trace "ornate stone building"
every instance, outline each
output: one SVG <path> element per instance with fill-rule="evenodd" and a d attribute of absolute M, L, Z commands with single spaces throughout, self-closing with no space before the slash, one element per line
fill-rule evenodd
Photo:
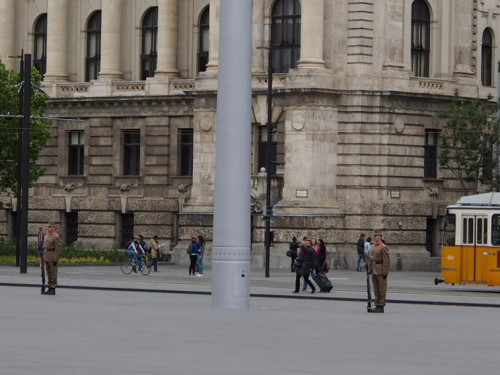
<path fill-rule="evenodd" d="M 500 0 L 253 0 L 253 175 L 251 193 L 254 201 L 252 262 L 255 267 L 263 266 L 263 209 L 265 173 L 260 170 L 266 163 L 266 96 L 269 49 L 258 48 L 272 45 L 273 69 L 273 123 L 277 124 L 272 143 L 274 208 L 271 224 L 275 243 L 271 255 L 271 267 L 289 266 L 284 250 L 293 235 L 323 238 L 351 266 L 359 233 L 383 230 L 398 269 L 427 269 L 432 257 L 438 257 L 443 208 L 461 195 L 457 181 L 437 163 L 439 136 L 443 124 L 438 115 L 445 108 L 456 88 L 466 97 L 482 97 L 495 93 L 497 48 L 496 35 L 500 30 Z M 46 221 L 60 221 L 66 242 L 80 241 L 86 246 L 119 247 L 135 233 L 150 237 L 155 234 L 179 250 L 192 234 L 203 234 L 210 241 L 213 205 L 220 0 L 0 0 L 0 52 L 3 63 L 15 70 L 18 62 L 6 56 L 31 52 L 36 67 L 44 74 L 44 88 L 53 100 L 49 115 L 85 120 L 53 123 L 53 137 L 39 162 L 48 171 L 30 191 L 30 232 Z M 15 216 L 11 209 L 0 212 L 0 236 L 14 236 Z M 181 262 L 181 250 L 175 258 Z"/>

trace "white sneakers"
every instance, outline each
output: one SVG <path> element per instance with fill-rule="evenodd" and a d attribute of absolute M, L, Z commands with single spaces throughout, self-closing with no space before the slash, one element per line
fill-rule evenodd
<path fill-rule="evenodd" d="M 203 275 L 199 273 L 197 273 L 196 276 L 202 277 Z"/>

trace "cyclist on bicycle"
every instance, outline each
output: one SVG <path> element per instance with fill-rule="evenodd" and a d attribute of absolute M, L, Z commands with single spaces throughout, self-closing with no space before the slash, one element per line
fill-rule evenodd
<path fill-rule="evenodd" d="M 134 236 L 133 241 L 132 241 L 127 249 L 127 253 L 131 255 L 134 262 L 139 268 L 140 271 L 144 265 L 142 259 L 142 255 L 146 253 L 140 243 L 141 239 L 139 236 Z M 134 266 L 133 269 L 134 272 L 137 273 L 136 266 Z"/>

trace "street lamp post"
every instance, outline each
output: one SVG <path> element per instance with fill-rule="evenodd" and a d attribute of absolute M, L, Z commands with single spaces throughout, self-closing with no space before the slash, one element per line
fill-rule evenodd
<path fill-rule="evenodd" d="M 20 186 L 21 197 L 17 197 L 20 201 L 19 230 L 18 230 L 20 241 L 20 273 L 27 273 L 27 248 L 28 226 L 28 199 L 29 177 L 29 165 L 30 155 L 29 151 L 30 135 L 31 109 L 31 54 L 24 54 L 23 85 L 23 101 L 21 149 Z"/>
<path fill-rule="evenodd" d="M 272 177 L 271 173 L 272 165 L 271 157 L 272 149 L 272 138 L 274 131 L 272 121 L 272 94 L 273 86 L 272 63 L 272 47 L 268 46 L 268 75 L 267 79 L 268 83 L 267 90 L 267 119 L 266 162 L 266 210 L 264 218 L 265 218 L 265 277 L 269 277 L 270 261 L 270 248 L 272 240 L 271 223 L 272 208 L 271 203 L 271 191 Z"/>

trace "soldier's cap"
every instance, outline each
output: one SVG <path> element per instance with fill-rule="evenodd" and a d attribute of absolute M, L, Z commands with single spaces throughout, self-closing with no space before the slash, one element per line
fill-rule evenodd
<path fill-rule="evenodd" d="M 141 240 L 141 237 L 139 236 L 134 236 L 133 239 Z"/>
<path fill-rule="evenodd" d="M 48 225 L 48 227 L 57 227 L 57 225 L 53 222 L 49 222 Z"/>

